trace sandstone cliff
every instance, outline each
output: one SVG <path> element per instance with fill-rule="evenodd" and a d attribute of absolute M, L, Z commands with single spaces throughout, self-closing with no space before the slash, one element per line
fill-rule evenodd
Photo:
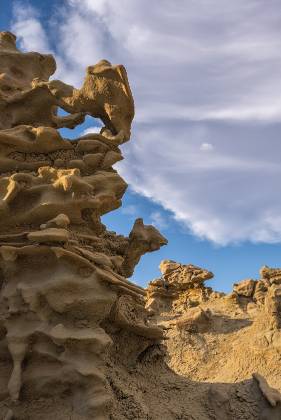
<path fill-rule="evenodd" d="M 168 242 L 154 227 L 144 225 L 142 219 L 137 219 L 128 238 L 106 230 L 100 219 L 102 215 L 119 207 L 127 185 L 112 166 L 123 157 L 119 145 L 129 140 L 134 110 L 134 103 L 125 68 L 119 65 L 115 66 L 105 60 L 87 68 L 83 87 L 77 89 L 57 80 L 48 81 L 56 67 L 54 57 L 33 52 L 25 54 L 17 49 L 15 35 L 3 31 L 0 35 L 0 402 L 0 417 L 4 419 L 38 420 L 123 419 L 278 419 L 281 411 L 278 391 L 270 388 L 262 376 L 258 375 L 238 383 L 214 384 L 187 378 L 184 368 L 181 372 L 171 352 L 173 344 L 167 344 L 166 324 L 161 321 L 162 313 L 158 311 L 158 294 L 164 302 L 170 287 L 155 285 L 159 293 L 149 292 L 150 303 L 146 304 L 146 291 L 128 280 L 142 255 L 160 248 Z M 73 128 L 84 120 L 86 114 L 100 119 L 105 123 L 99 134 L 89 134 L 71 141 L 62 137 L 57 130 L 62 127 Z M 186 269 L 194 284 L 199 299 L 208 300 L 213 293 L 202 285 L 211 273 L 190 267 Z M 205 329 L 213 315 L 203 307 L 197 316 Z M 181 291 L 185 291 L 184 276 L 170 298 L 181 300 Z M 275 330 L 276 308 L 270 299 L 267 304 L 272 314 L 271 321 Z M 69 114 L 62 117 L 58 115 L 58 106 Z M 167 308 L 169 318 L 179 316 Z"/>

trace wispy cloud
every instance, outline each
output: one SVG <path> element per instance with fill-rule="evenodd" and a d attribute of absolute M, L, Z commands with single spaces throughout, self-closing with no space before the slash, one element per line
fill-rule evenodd
<path fill-rule="evenodd" d="M 155 211 L 151 213 L 150 217 L 151 223 L 161 230 L 165 230 L 168 226 L 168 222 L 164 215 L 159 211 Z"/>
<path fill-rule="evenodd" d="M 82 82 L 85 67 L 103 58 L 126 65 L 136 104 L 136 118 L 131 142 L 122 147 L 127 159 L 116 165 L 134 190 L 160 203 L 196 235 L 219 244 L 249 240 L 256 242 L 281 242 L 281 201 L 279 191 L 281 145 L 279 137 L 281 125 L 281 81 L 279 69 L 281 65 L 281 9 L 277 0 L 268 0 L 266 4 L 258 0 L 228 2 L 219 0 L 178 1 L 164 0 L 160 3 L 144 0 L 66 0 L 60 10 L 53 13 L 53 31 L 47 34 L 42 21 L 35 10 L 26 10 L 15 7 L 13 29 L 20 37 L 21 44 L 25 49 L 49 51 L 52 44 L 59 68 L 56 76 L 76 85 Z M 155 223 L 160 220 L 159 214 L 153 216 Z"/>
<path fill-rule="evenodd" d="M 22 1 L 16 1 L 13 5 L 13 21 L 11 27 L 12 31 L 17 34 L 19 41 L 20 47 L 24 50 L 35 51 L 39 51 L 43 53 L 50 53 L 51 51 L 47 35 L 40 20 L 40 15 L 38 12 L 38 10 Z"/>

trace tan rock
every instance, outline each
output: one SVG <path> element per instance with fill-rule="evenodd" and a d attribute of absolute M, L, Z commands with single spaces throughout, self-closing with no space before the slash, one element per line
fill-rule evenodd
<path fill-rule="evenodd" d="M 210 325 L 211 319 L 211 313 L 209 310 L 205 311 L 201 308 L 199 307 L 195 307 L 197 308 L 192 308 L 183 316 L 177 320 L 176 319 L 176 324 L 177 328 L 182 329 L 184 329 L 191 332 L 198 332 L 207 331 Z"/>
<path fill-rule="evenodd" d="M 268 288 L 265 282 L 266 281 L 260 280 L 258 281 L 257 281 L 254 294 L 254 298 L 258 303 L 263 304 L 264 302 L 265 297 L 268 290 Z"/>
<path fill-rule="evenodd" d="M 260 271 L 261 278 L 267 280 L 272 284 L 272 283 L 281 284 L 281 269 L 279 268 L 270 268 L 267 266 L 263 266 Z"/>
<path fill-rule="evenodd" d="M 250 381 L 237 382 L 237 378 L 210 386 L 205 380 L 212 372 L 208 359 L 209 353 L 219 375 L 214 382 L 221 382 L 223 367 L 231 359 L 231 348 L 238 355 L 233 333 L 248 326 L 249 319 L 239 319 L 249 315 L 240 302 L 229 301 L 203 284 L 214 275 L 207 270 L 191 265 L 182 265 L 169 261 L 162 264 L 164 277 L 150 283 L 147 291 L 127 279 L 144 253 L 157 250 L 168 241 L 152 226 L 147 226 L 138 218 L 128 238 L 109 231 L 101 222 L 101 216 L 119 207 L 127 185 L 111 165 L 123 158 L 118 145 L 129 140 L 134 110 L 134 104 L 125 68 L 121 65 L 114 66 L 105 60 L 87 68 L 83 86 L 77 89 L 58 80 L 49 80 L 57 67 L 52 55 L 18 51 L 15 36 L 9 32 L 1 32 L 0 39 L 0 418 L 77 420 L 182 419 L 208 420 L 212 417 L 225 420 L 261 418 L 267 409 L 267 416 L 280 415 L 279 404 L 271 408 L 257 385 Z M 73 128 L 84 121 L 85 114 L 101 119 L 105 125 L 99 133 L 92 133 L 73 140 L 62 138 L 57 129 L 63 127 Z M 194 372 L 201 351 L 204 355 L 205 378 L 176 373 L 179 359 L 181 368 L 189 361 Z M 215 333 L 223 335 L 226 341 L 223 353 L 228 359 L 214 357 L 213 348 L 218 349 Z M 262 334 L 267 347 L 279 342 L 276 327 L 271 334 Z M 248 372 L 244 365 L 234 369 L 223 369 L 243 380 Z M 278 299 L 273 292 L 267 302 L 273 317 Z M 247 340 L 241 344 L 251 367 L 249 335 L 245 334 Z M 198 345 L 196 352 L 186 359 L 186 348 Z M 58 106 L 69 114 L 61 117 L 57 113 Z M 264 310 L 261 322 L 268 321 Z M 208 302 L 213 302 L 214 308 L 209 311 Z M 270 289 L 270 279 L 263 283 Z M 218 308 L 226 310 L 225 318 Z"/>
<path fill-rule="evenodd" d="M 41 229 L 51 228 L 55 227 L 62 228 L 67 228 L 70 223 L 70 220 L 67 215 L 63 214 L 59 214 L 59 215 L 52 219 L 48 221 L 47 222 L 47 223 L 40 226 Z"/>
<path fill-rule="evenodd" d="M 248 297 L 252 297 L 254 293 L 255 287 L 256 282 L 252 279 L 246 279 L 242 281 L 234 284 L 233 291 L 237 293 L 240 296 Z"/>
<path fill-rule="evenodd" d="M 68 231 L 64 229 L 52 228 L 47 228 L 42 231 L 36 231 L 28 233 L 27 236 L 28 240 L 32 242 L 42 243 L 49 242 L 61 242 L 63 243 L 68 241 L 69 239 L 69 235 Z"/>
<path fill-rule="evenodd" d="M 15 418 L 12 410 L 10 409 L 9 409 L 6 414 L 3 420 L 14 420 Z"/>
<path fill-rule="evenodd" d="M 162 260 L 159 266 L 159 268 L 161 272 L 163 275 L 168 274 L 179 268 L 180 268 L 181 265 L 180 264 L 175 262 L 176 261 L 168 260 Z"/>
<path fill-rule="evenodd" d="M 132 230 L 130 233 L 128 246 L 124 257 L 124 261 L 122 267 L 123 272 L 126 277 L 130 277 L 133 273 L 134 268 L 139 261 L 141 257 L 144 253 L 159 250 L 161 246 L 166 245 L 168 241 L 161 235 L 157 229 L 150 225 L 144 225 L 143 220 L 139 218 L 135 222 Z"/>
<path fill-rule="evenodd" d="M 270 315 L 270 324 L 271 328 L 281 328 L 281 285 L 273 284 L 268 290 L 268 291 L 265 298 L 265 303 L 264 301 L 266 315 Z"/>
<path fill-rule="evenodd" d="M 116 325 L 134 332 L 139 335 L 152 339 L 161 339 L 163 336 L 163 330 L 156 326 L 149 326 L 147 322 L 148 320 L 147 313 L 142 305 L 136 305 L 133 298 L 130 296 L 123 296 L 118 299 L 115 311 L 113 315 L 113 320 Z"/>
<path fill-rule="evenodd" d="M 232 382 L 245 381 L 257 370 L 270 381 L 277 390 L 281 390 L 281 370 L 279 361 L 280 343 L 280 316 L 281 312 L 280 299 L 280 284 L 270 281 L 269 277 L 256 280 L 249 279 L 234 285 L 234 291 L 227 295 L 215 292 L 205 286 L 204 279 L 211 278 L 211 273 L 198 267 L 180 264 L 174 261 L 165 260 L 159 265 L 163 276 L 150 282 L 147 291 L 146 306 L 150 313 L 150 321 L 165 327 L 166 360 L 171 369 L 184 377 L 188 377 L 196 382 L 204 381 L 210 383 L 210 403 L 215 413 L 215 418 L 225 419 L 232 418 L 232 398 L 229 394 L 225 384 Z M 245 418 L 251 417 L 255 418 L 278 419 L 281 404 L 277 402 L 276 407 L 271 409 L 267 403 L 257 412 L 250 415 L 250 410 L 245 414 Z M 250 396 L 247 389 L 237 385 L 237 395 L 244 401 Z M 237 418 L 244 418 L 239 410 L 236 415 Z M 272 273 L 268 267 L 266 271 Z"/>
<path fill-rule="evenodd" d="M 148 286 L 148 299 L 157 296 L 162 299 L 161 306 L 163 306 L 164 302 L 169 300 L 175 302 L 176 307 L 181 311 L 185 310 L 188 307 L 192 307 L 205 300 L 212 293 L 212 289 L 204 287 L 204 282 L 213 277 L 213 274 L 207 270 L 198 267 L 191 264 L 187 265 L 180 264 L 170 260 L 163 260 L 160 264 L 159 268 L 163 275 L 161 278 L 151 281 Z"/>
<path fill-rule="evenodd" d="M 58 128 L 64 127 L 73 128 L 84 121 L 84 117 L 86 113 L 96 118 L 101 118 L 105 125 L 104 137 L 109 138 L 112 142 L 119 144 L 129 140 L 131 123 L 134 116 L 134 103 L 125 68 L 121 65 L 112 66 L 110 62 L 103 60 L 96 64 L 87 68 L 85 80 L 81 89 L 77 89 L 58 80 L 47 81 L 57 68 L 54 58 L 50 55 L 44 55 L 36 53 L 21 53 L 16 46 L 16 37 L 8 32 L 0 32 L 0 51 L 1 63 L 0 68 L 1 78 L 0 91 L 2 102 L 0 109 L 1 128 L 5 129 L 21 125 L 48 126 Z M 63 109 L 70 114 L 63 117 L 57 116 L 57 106 Z M 28 101 L 29 107 L 24 106 Z M 44 108 L 44 114 L 40 110 Z"/>
<path fill-rule="evenodd" d="M 271 405 L 271 406 L 275 407 L 277 404 L 281 402 L 281 395 L 279 391 L 269 386 L 269 385 L 264 377 L 258 373 L 253 373 L 254 380 L 255 379 L 256 379 L 263 394 Z"/>
<path fill-rule="evenodd" d="M 162 329 L 149 323 L 148 314 L 144 306 L 145 290 L 129 281 L 123 276 L 133 272 L 135 265 L 143 254 L 158 249 L 167 242 L 153 226 L 145 226 L 139 221 L 128 238 L 107 231 L 99 218 L 104 214 L 119 207 L 127 185 L 111 166 L 123 158 L 118 145 L 129 139 L 134 110 L 134 104 L 125 68 L 121 65 L 114 66 L 105 60 L 87 68 L 82 89 L 76 89 L 58 80 L 48 80 L 57 67 L 52 55 L 20 52 L 16 46 L 16 37 L 8 32 L 1 32 L 0 38 L 0 283 L 0 417 L 11 418 L 10 411 L 2 410 L 1 398 L 9 393 L 12 400 L 17 401 L 12 417 L 32 419 L 52 415 L 63 420 L 71 417 L 104 419 L 108 417 L 113 398 L 108 381 L 106 359 L 112 357 L 109 353 L 121 340 L 113 335 L 116 328 L 121 336 L 130 332 L 134 359 L 149 346 L 162 339 Z M 102 120 L 105 126 L 99 134 L 92 133 L 75 140 L 63 139 L 56 129 L 62 127 L 72 128 L 84 121 L 86 113 Z M 62 117 L 57 115 L 58 106 L 69 114 Z M 9 362 L 2 368 L 2 357 Z M 43 397 L 47 401 L 39 408 Z M 131 314 L 135 310 L 136 316 L 132 319 Z"/>

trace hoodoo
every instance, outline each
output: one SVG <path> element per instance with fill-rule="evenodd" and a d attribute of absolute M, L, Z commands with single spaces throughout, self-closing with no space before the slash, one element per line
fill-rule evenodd
<path fill-rule="evenodd" d="M 185 373 L 185 364 L 179 367 L 170 351 L 179 351 L 169 341 L 168 325 L 161 318 L 161 309 L 165 308 L 167 319 L 173 317 L 177 328 L 197 332 L 212 329 L 214 314 L 204 306 L 207 300 L 217 298 L 210 289 L 204 287 L 204 281 L 211 277 L 211 273 L 198 267 L 167 263 L 163 264 L 165 281 L 152 282 L 147 291 L 128 280 L 143 253 L 157 250 L 168 241 L 152 226 L 146 226 L 141 219 L 137 219 L 128 238 L 109 231 L 101 222 L 101 216 L 119 207 L 127 185 L 112 166 L 123 158 L 119 146 L 129 140 L 134 112 L 134 103 L 125 68 L 119 64 L 115 66 L 105 60 L 87 68 L 83 85 L 79 90 L 58 80 L 49 80 L 57 67 L 52 55 L 18 51 L 15 36 L 9 32 L 1 32 L 0 37 L 0 418 L 7 420 L 80 420 L 171 419 L 222 420 L 281 419 L 280 394 L 269 386 L 261 375 L 234 383 L 210 383 L 201 378 L 191 379 Z M 279 291 L 272 286 L 265 296 L 264 291 L 273 275 L 264 269 L 265 280 L 261 284 L 246 283 L 236 289 L 232 302 L 247 298 L 249 311 L 253 293 L 270 308 L 272 328 L 280 328 L 277 314 Z M 84 121 L 86 115 L 101 119 L 104 125 L 99 134 L 93 133 L 71 140 L 62 137 L 57 129 L 65 127 L 73 128 Z M 182 316 L 188 306 L 193 307 L 192 315 Z M 197 366 L 191 353 L 187 364 Z M 58 116 L 58 106 L 69 114 Z M 174 278 L 175 270 L 180 270 L 180 277 Z"/>

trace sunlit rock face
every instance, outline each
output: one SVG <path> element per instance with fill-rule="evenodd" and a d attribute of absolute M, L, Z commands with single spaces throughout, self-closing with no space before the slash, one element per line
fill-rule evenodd
<path fill-rule="evenodd" d="M 106 359 L 108 350 L 113 341 L 103 324 L 144 338 L 142 349 L 162 337 L 162 329 L 149 325 L 144 307 L 144 290 L 127 280 L 143 253 L 155 250 L 168 242 L 155 228 L 146 226 L 138 219 L 129 238 L 108 231 L 99 219 L 102 215 L 119 207 L 127 185 L 111 166 L 122 158 L 119 143 L 129 140 L 131 123 L 134 115 L 134 104 L 125 68 L 121 66 L 113 66 L 105 60 L 87 69 L 85 80 L 80 90 L 56 80 L 49 81 L 57 66 L 52 55 L 43 55 L 35 52 L 23 53 L 16 48 L 16 36 L 8 32 L 1 32 L 0 39 L 0 255 L 1 279 L 0 323 L 1 343 L 1 398 L 10 402 L 15 416 L 39 418 L 30 406 L 42 397 L 50 401 L 48 419 L 53 411 L 62 410 L 59 418 L 69 418 L 68 412 L 74 411 L 76 418 L 107 418 L 113 397 L 106 376 Z M 72 128 L 83 121 L 86 114 L 102 119 L 105 125 L 100 134 L 90 134 L 72 141 L 62 138 L 57 129 L 61 127 Z M 57 115 L 58 106 L 70 114 L 62 118 Z M 130 307 L 136 312 L 134 317 L 130 316 Z M 1 416 L 6 411 L 2 405 Z"/>
<path fill-rule="evenodd" d="M 56 63 L 52 55 L 43 55 L 35 52 L 23 53 L 16 48 L 16 36 L 8 32 L 2 32 L 0 43 L 0 93 L 1 97 L 0 108 L 0 128 L 6 129 L 25 124 L 32 125 L 33 127 L 46 126 L 58 128 L 64 127 L 73 128 L 82 122 L 87 114 L 100 119 L 104 122 L 103 136 L 118 144 L 129 140 L 131 125 L 134 115 L 134 103 L 125 68 L 121 65 L 113 66 L 110 62 L 103 60 L 96 64 L 87 68 L 85 79 L 81 89 L 77 89 L 58 80 L 49 81 L 50 76 L 56 71 Z M 59 118 L 56 107 L 60 107 L 71 115 Z"/>
<path fill-rule="evenodd" d="M 156 325 L 164 327 L 167 348 L 166 359 L 171 369 L 182 375 L 187 375 L 190 379 L 214 382 L 233 382 L 248 378 L 253 372 L 257 371 L 256 380 L 261 373 L 271 384 L 281 391 L 281 369 L 279 359 L 281 347 L 281 270 L 277 268 L 262 267 L 259 279 L 245 279 L 233 285 L 233 291 L 229 294 L 216 292 L 204 283 L 214 276 L 210 271 L 190 264 L 183 264 L 168 260 L 163 260 L 160 265 L 161 277 L 150 282 L 147 290 L 146 307 Z"/>
<path fill-rule="evenodd" d="M 147 291 L 128 280 L 143 254 L 157 250 L 168 242 L 153 226 L 144 225 L 142 219 L 137 219 L 128 238 L 107 230 L 100 220 L 102 215 L 119 207 L 127 185 L 112 166 L 123 158 L 119 146 L 130 138 L 131 123 L 134 116 L 134 103 L 125 68 L 120 65 L 115 66 L 105 60 L 87 68 L 83 85 L 79 90 L 58 80 L 49 80 L 57 66 L 52 55 L 21 52 L 16 48 L 16 37 L 7 31 L 0 34 L 0 417 L 6 420 L 83 420 L 212 419 L 234 420 L 273 419 L 280 419 L 279 393 L 271 388 L 261 376 L 235 383 L 213 384 L 193 381 L 171 369 L 166 362 L 169 351 L 165 326 L 158 320 L 159 308 L 169 302 L 169 308 L 177 301 L 176 310 L 184 311 L 188 306 L 183 295 L 187 293 L 192 313 L 176 325 L 178 329 L 199 333 L 212 329 L 212 312 L 198 306 L 197 301 L 206 302 L 214 293 L 203 285 L 213 275 L 208 271 L 191 265 L 187 266 L 167 261 L 162 266 L 163 278 L 151 283 Z M 72 140 L 62 138 L 57 130 L 62 127 L 73 128 L 84 121 L 86 114 L 101 119 L 104 124 L 99 134 L 94 133 Z M 258 295 L 271 311 L 273 323 L 280 305 L 277 291 L 267 302 L 261 286 Z M 68 115 L 58 116 L 58 106 L 66 111 Z M 177 348 L 173 357 L 180 358 Z"/>

